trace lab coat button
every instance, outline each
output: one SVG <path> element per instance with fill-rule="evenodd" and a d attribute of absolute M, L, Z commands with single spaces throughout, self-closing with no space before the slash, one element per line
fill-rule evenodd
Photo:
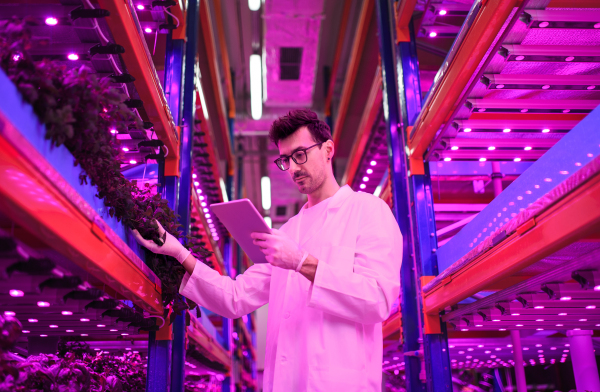
<path fill-rule="evenodd" d="M 284 356 L 281 357 L 281 362 L 284 363 L 287 361 L 286 357 Z"/>
<path fill-rule="evenodd" d="M 288 312 L 287 311 L 284 315 L 284 319 L 289 319 L 290 317 L 290 313 Z"/>

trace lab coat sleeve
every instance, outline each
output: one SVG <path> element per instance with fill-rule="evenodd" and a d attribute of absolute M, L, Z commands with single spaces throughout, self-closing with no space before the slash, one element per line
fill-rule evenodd
<path fill-rule="evenodd" d="M 179 292 L 205 308 L 226 318 L 238 318 L 255 310 L 267 303 L 269 297 L 272 266 L 267 263 L 253 265 L 242 274 L 237 276 L 235 280 L 227 276 L 223 276 L 203 263 L 198 261 L 191 275 L 186 273 L 182 281 Z"/>
<path fill-rule="evenodd" d="M 363 210 L 354 255 L 351 252 L 345 256 L 342 251 L 338 257 L 353 257 L 353 271 L 346 272 L 334 266 L 340 265 L 339 261 L 319 260 L 314 280 L 309 291 L 309 306 L 316 308 L 333 315 L 363 324 L 373 324 L 381 322 L 388 318 L 392 305 L 398 297 L 400 289 L 400 268 L 402 260 L 402 236 L 397 223 L 389 207 L 382 200 L 376 200 L 367 210 Z M 341 264 L 352 263 L 352 260 L 344 260 Z"/>

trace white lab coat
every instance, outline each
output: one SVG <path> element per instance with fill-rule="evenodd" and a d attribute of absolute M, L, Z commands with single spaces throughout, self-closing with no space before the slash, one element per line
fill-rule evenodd
<path fill-rule="evenodd" d="M 268 302 L 269 306 L 265 366 L 263 378 L 264 391 L 286 392 L 315 391 L 333 392 L 380 391 L 382 379 L 382 322 L 388 317 L 392 305 L 399 295 L 402 252 L 402 237 L 397 223 L 388 205 L 380 199 L 362 192 L 356 193 L 348 186 L 344 186 L 333 196 L 321 221 L 311 233 L 299 233 L 299 219 L 303 210 L 284 225 L 281 229 L 293 238 L 307 251 L 319 260 L 314 283 L 294 271 L 273 267 L 269 264 L 254 265 L 234 280 L 220 274 L 201 263 L 197 263 L 192 275 L 186 274 L 179 292 L 217 314 L 230 318 L 238 318 L 255 310 Z"/>

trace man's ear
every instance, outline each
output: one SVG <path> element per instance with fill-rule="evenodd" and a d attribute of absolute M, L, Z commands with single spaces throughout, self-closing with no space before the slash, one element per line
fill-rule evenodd
<path fill-rule="evenodd" d="M 328 160 L 330 160 L 334 157 L 335 151 L 335 147 L 333 141 L 330 139 L 326 141 L 325 146 L 328 157 Z"/>

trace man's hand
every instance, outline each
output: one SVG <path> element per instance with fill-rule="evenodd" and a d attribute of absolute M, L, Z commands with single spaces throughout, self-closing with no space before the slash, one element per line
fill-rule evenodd
<path fill-rule="evenodd" d="M 183 246 L 176 238 L 166 231 L 159 222 L 155 220 L 155 222 L 158 226 L 159 236 L 165 240 L 164 244 L 160 246 L 154 243 L 153 241 L 144 239 L 138 231 L 134 229 L 132 231 L 137 242 L 152 252 L 158 254 L 162 254 L 174 257 L 182 264 L 190 254 L 190 251 Z"/>
<path fill-rule="evenodd" d="M 261 250 L 265 255 L 268 262 L 272 265 L 280 268 L 287 269 L 296 270 L 304 255 L 304 251 L 289 236 L 283 232 L 272 228 L 271 234 L 257 233 L 252 233 L 253 243 L 261 248 Z"/>

